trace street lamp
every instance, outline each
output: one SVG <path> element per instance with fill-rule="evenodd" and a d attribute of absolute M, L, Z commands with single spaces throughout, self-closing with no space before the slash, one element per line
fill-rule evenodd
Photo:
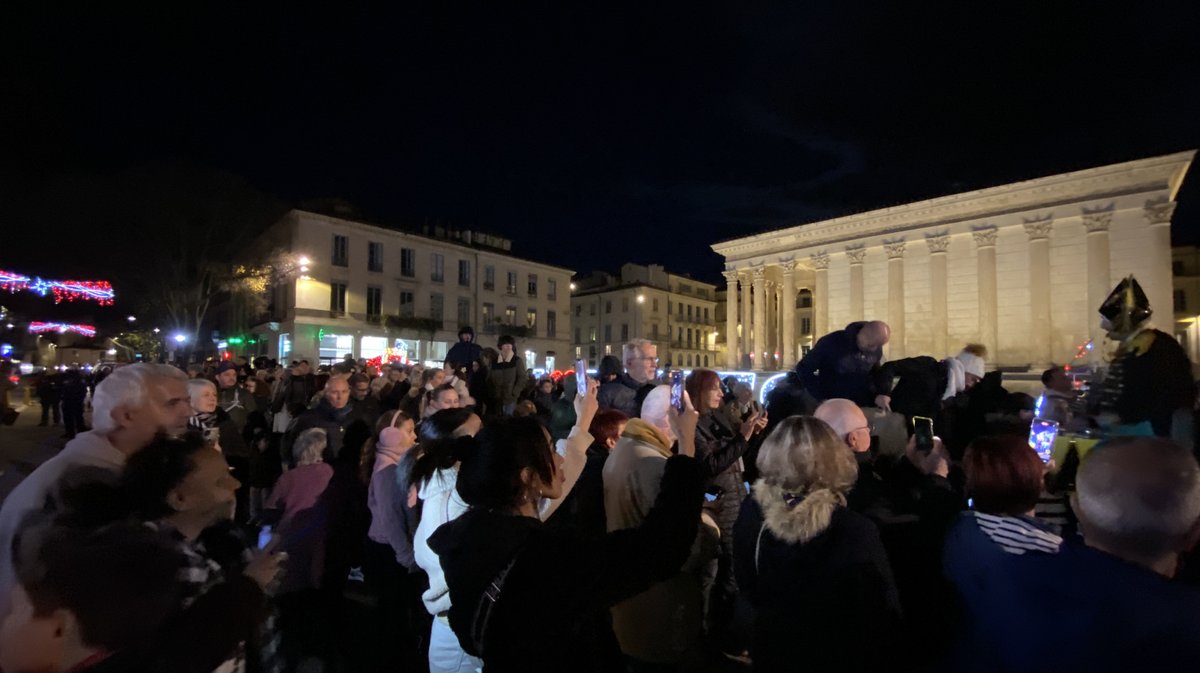
<path fill-rule="evenodd" d="M 172 337 L 175 342 L 182 344 L 188 338 L 183 334 L 176 334 Z"/>
<path fill-rule="evenodd" d="M 136 316 L 130 315 L 128 316 L 127 317 L 127 321 L 131 323 L 136 322 Z"/>
<path fill-rule="evenodd" d="M 161 330 L 159 328 L 155 327 L 154 329 L 153 327 L 153 331 L 155 334 L 159 334 Z"/>
<path fill-rule="evenodd" d="M 310 277 L 308 275 L 311 261 L 306 255 L 301 255 L 297 261 L 299 265 L 300 277 L 306 279 Z"/>

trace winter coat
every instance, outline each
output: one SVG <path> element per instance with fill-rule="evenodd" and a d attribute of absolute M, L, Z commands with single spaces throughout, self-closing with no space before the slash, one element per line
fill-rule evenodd
<path fill-rule="evenodd" d="M 707 482 L 706 486 L 720 488 L 721 494 L 717 500 L 705 506 L 719 526 L 723 539 L 731 534 L 746 493 L 743 480 L 743 466 L 742 459 L 749 447 L 749 443 L 742 434 L 731 427 L 720 409 L 701 416 L 697 426 L 695 441 L 696 446 L 695 457 L 702 465 Z"/>
<path fill-rule="evenodd" d="M 886 362 L 881 368 L 881 373 L 889 382 L 899 377 L 891 392 L 891 407 L 893 411 L 903 414 L 910 419 L 914 416 L 921 416 L 936 420 L 941 409 L 941 401 L 946 393 L 948 377 L 946 361 L 939 361 L 929 356 L 921 356 Z"/>
<path fill-rule="evenodd" d="M 1100 399 L 1100 411 L 1115 413 L 1122 424 L 1127 426 L 1149 421 L 1156 436 L 1169 437 L 1173 413 L 1179 409 L 1191 409 L 1196 395 L 1187 354 L 1173 337 L 1156 329 L 1146 329 L 1120 346 L 1102 384 Z"/>
<path fill-rule="evenodd" d="M 528 375 L 521 357 L 514 355 L 509 362 L 498 362 L 492 365 L 488 374 L 488 395 L 490 400 L 501 406 L 517 402 L 525 387 Z M 499 413 L 499 409 L 489 411 L 489 413 Z"/>
<path fill-rule="evenodd" d="M 456 372 L 462 368 L 469 372 L 473 363 L 481 357 L 482 353 L 482 347 L 474 342 L 466 342 L 460 341 L 452 346 L 448 352 L 445 358 L 444 364 L 451 366 Z"/>
<path fill-rule="evenodd" d="M 599 407 L 613 409 L 620 411 L 631 418 L 640 416 L 640 406 L 635 399 L 637 391 L 624 383 L 621 377 L 601 384 L 598 388 L 597 395 Z"/>
<path fill-rule="evenodd" d="M 537 519 L 475 509 L 439 529 L 429 543 L 442 560 L 453 601 L 448 620 L 466 650 L 477 654 L 471 628 L 482 596 L 502 569 L 510 565 L 489 620 L 482 654 L 488 673 L 511 671 L 571 672 L 594 670 L 602 657 L 591 648 L 588 630 L 583 626 L 596 611 L 627 598 L 676 573 L 686 556 L 696 534 L 702 482 L 694 459 L 676 456 L 665 462 L 659 497 L 640 526 L 610 533 L 597 540 L 585 540 L 549 530 Z"/>
<path fill-rule="evenodd" d="M 330 507 L 326 493 L 334 473 L 333 468 L 324 462 L 296 467 L 286 472 L 280 477 L 265 504 L 265 509 L 282 509 L 282 517 L 277 529 L 281 542 L 280 550 L 288 553 L 287 570 L 282 579 L 278 594 L 310 588 L 320 588 L 325 569 L 325 556 L 327 536 L 330 524 Z"/>
<path fill-rule="evenodd" d="M 805 389 L 819 401 L 836 398 L 848 399 L 861 406 L 873 406 L 875 397 L 880 394 L 886 394 L 891 388 L 883 382 L 879 369 L 883 356 L 881 347 L 867 354 L 860 351 L 857 344 L 857 335 L 867 323 L 855 321 L 843 330 L 824 335 L 795 367 L 804 384 Z"/>
<path fill-rule="evenodd" d="M 739 587 L 755 610 L 752 655 L 755 671 L 884 671 L 895 656 L 895 634 L 900 621 L 899 599 L 878 530 L 868 518 L 847 509 L 836 495 L 828 491 L 815 491 L 797 503 L 789 505 L 789 496 L 779 487 L 759 480 L 743 505 L 734 532 L 734 567 Z"/>
<path fill-rule="evenodd" d="M 286 409 L 291 415 L 297 415 L 307 408 L 309 401 L 317 392 L 315 375 L 309 374 L 302 376 L 295 376 L 288 372 L 281 380 L 272 404 L 272 412 L 278 413 Z"/>
<path fill-rule="evenodd" d="M 676 663 L 698 644 L 702 629 L 703 609 L 701 574 L 716 555 L 719 534 L 707 526 L 701 526 L 688 560 L 673 575 L 643 592 L 612 607 L 613 626 L 623 653 L 640 660 L 657 663 Z M 604 496 L 607 525 L 609 532 L 636 527 L 642 524 L 656 502 L 665 466 L 672 453 L 671 443 L 662 432 L 638 418 L 630 420 L 603 468 Z"/>
<path fill-rule="evenodd" d="M 981 520 L 973 513 L 965 513 L 946 539 L 945 571 L 961 598 L 960 632 L 950 639 L 956 644 L 945 670 L 972 672 L 1027 671 L 1033 673 L 1056 671 L 1085 671 L 1091 673 L 1188 670 L 1200 657 L 1200 591 L 1073 540 L 1063 541 L 1054 554 L 1054 537 L 1026 518 L 1003 517 L 1006 530 L 996 535 L 997 523 Z M 1024 548 L 1017 554 L 1003 547 L 1017 548 L 1014 539 Z M 1045 638 L 1029 637 L 1034 633 L 1048 634 Z M 1035 529 L 1019 536 L 1020 528 Z"/>
<path fill-rule="evenodd" d="M 246 391 L 242 385 L 236 383 L 233 387 L 227 388 L 218 387 L 218 406 L 225 411 L 239 432 L 244 432 L 249 415 L 258 409 L 258 402 L 254 395 Z"/>
<path fill-rule="evenodd" d="M 334 409 L 324 397 L 315 408 L 307 410 L 299 416 L 285 441 L 285 458 L 290 464 L 292 460 L 292 448 L 298 435 L 309 428 L 321 428 L 326 431 L 327 444 L 323 457 L 326 463 L 333 463 L 341 453 L 347 427 L 357 419 L 353 414 L 353 406 L 349 403 L 340 410 Z"/>

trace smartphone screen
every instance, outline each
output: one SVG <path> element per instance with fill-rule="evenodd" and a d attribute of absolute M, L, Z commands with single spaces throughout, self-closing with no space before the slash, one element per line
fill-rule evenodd
<path fill-rule="evenodd" d="M 684 373 L 680 370 L 672 370 L 670 374 L 671 386 L 671 393 L 670 404 L 681 414 L 684 410 L 684 402 L 683 398 L 684 386 Z"/>
<path fill-rule="evenodd" d="M 926 417 L 914 416 L 912 422 L 914 433 L 916 449 L 924 453 L 928 453 L 932 451 L 934 447 L 934 436 L 932 419 Z"/>
<path fill-rule="evenodd" d="M 257 542 L 257 548 L 260 550 L 265 549 L 271 542 L 273 535 L 273 527 L 270 525 L 263 525 L 260 530 Z"/>
<path fill-rule="evenodd" d="M 1040 419 L 1035 419 L 1030 426 L 1029 444 L 1035 451 L 1044 463 L 1048 463 L 1052 457 L 1059 426 L 1057 422 Z"/>
<path fill-rule="evenodd" d="M 577 359 L 575 362 L 575 370 L 577 389 L 577 395 L 582 396 L 586 395 L 588 387 L 586 368 L 586 362 L 582 359 Z"/>

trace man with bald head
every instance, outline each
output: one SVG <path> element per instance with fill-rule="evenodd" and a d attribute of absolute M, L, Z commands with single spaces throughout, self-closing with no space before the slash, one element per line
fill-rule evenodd
<path fill-rule="evenodd" d="M 887 409 L 891 382 L 886 381 L 879 368 L 883 358 L 882 348 L 890 339 L 890 327 L 883 321 L 853 322 L 843 330 L 828 334 L 819 339 L 811 351 L 796 365 L 796 369 L 808 393 L 818 401 L 839 398 L 847 399 L 861 406 L 877 406 Z"/>

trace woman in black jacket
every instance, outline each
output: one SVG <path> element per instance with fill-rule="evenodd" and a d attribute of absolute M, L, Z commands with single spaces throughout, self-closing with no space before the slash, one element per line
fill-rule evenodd
<path fill-rule="evenodd" d="M 729 641 L 728 628 L 732 620 L 737 588 L 733 575 L 733 529 L 745 494 L 743 457 L 749 448 L 750 439 L 765 428 L 768 419 L 764 411 L 756 410 L 735 429 L 722 409 L 724 401 L 719 376 L 714 370 L 694 369 L 686 380 L 687 392 L 700 415 L 696 433 L 696 459 L 700 463 L 707 490 L 705 509 L 716 522 L 720 530 L 720 541 L 715 578 L 707 589 L 706 618 L 710 645 L 736 653 L 742 652 L 741 646 Z"/>
<path fill-rule="evenodd" d="M 899 598 L 877 527 L 868 518 L 846 508 L 846 494 L 854 484 L 858 470 L 848 447 L 824 421 L 796 415 L 780 423 L 762 445 L 756 461 L 762 476 L 754 484 L 752 497 L 744 501 L 734 532 L 735 568 L 738 584 L 755 610 L 754 637 L 751 651 L 755 671 L 852 671 L 887 670 L 896 653 L 894 638 L 900 619 Z"/>
<path fill-rule="evenodd" d="M 552 451 L 548 434 L 534 418 L 498 419 L 477 435 L 477 446 L 460 464 L 457 491 L 472 509 L 438 529 L 428 542 L 439 555 L 452 598 L 449 621 L 465 650 L 484 659 L 486 671 L 595 671 L 606 658 L 593 653 L 586 628 L 596 611 L 633 596 L 679 571 L 696 536 L 702 489 L 697 461 L 685 454 L 667 460 L 660 493 L 653 509 L 639 528 L 615 531 L 594 542 L 547 530 L 537 516 L 539 499 L 562 497 L 561 459 Z"/>

